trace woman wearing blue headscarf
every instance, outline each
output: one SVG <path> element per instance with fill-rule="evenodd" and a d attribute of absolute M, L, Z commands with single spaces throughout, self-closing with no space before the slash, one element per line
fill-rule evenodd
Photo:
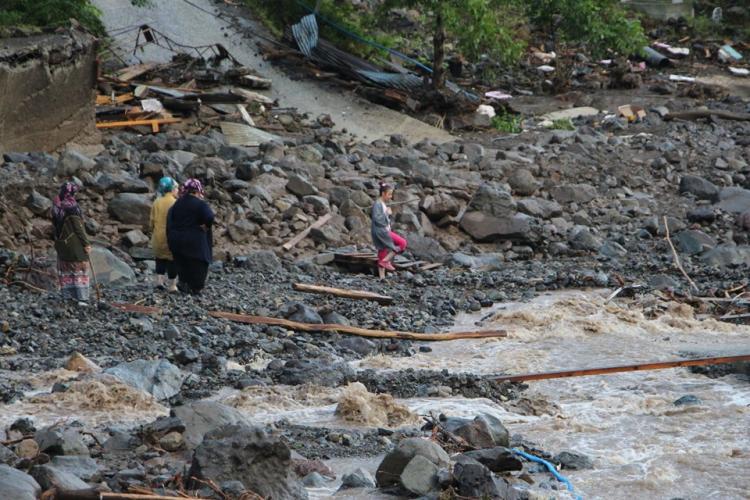
<path fill-rule="evenodd" d="M 152 206 L 150 220 L 152 235 L 151 244 L 155 255 L 156 267 L 156 287 L 165 288 L 165 275 L 169 278 L 168 288 L 169 292 L 177 292 L 177 272 L 173 257 L 168 245 L 167 234 L 167 217 L 170 209 L 177 199 L 178 185 L 176 181 L 170 177 L 163 177 L 160 181 L 157 188 L 158 197 Z"/>

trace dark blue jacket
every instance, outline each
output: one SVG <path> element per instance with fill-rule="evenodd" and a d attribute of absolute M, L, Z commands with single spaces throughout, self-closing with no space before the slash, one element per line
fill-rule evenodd
<path fill-rule="evenodd" d="M 212 239 L 211 226 L 214 220 L 214 214 L 206 202 L 192 195 L 186 195 L 179 198 L 170 209 L 167 218 L 167 236 L 169 248 L 173 255 L 181 255 L 185 257 L 200 260 L 210 264 L 212 260 Z"/>

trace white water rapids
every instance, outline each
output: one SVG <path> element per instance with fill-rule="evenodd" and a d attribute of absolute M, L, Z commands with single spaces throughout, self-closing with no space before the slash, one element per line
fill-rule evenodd
<path fill-rule="evenodd" d="M 750 493 L 750 381 L 735 374 L 713 379 L 680 368 L 674 369 L 531 382 L 520 400 L 497 404 L 488 400 L 457 397 L 398 400 L 416 413 L 441 412 L 448 415 L 472 417 L 482 411 L 499 417 L 512 434 L 518 434 L 553 454 L 566 450 L 585 454 L 593 460 L 593 470 L 563 471 L 585 499 L 748 499 Z M 571 291 L 541 296 L 530 302 L 498 305 L 475 315 L 460 315 L 455 330 L 478 329 L 477 322 L 484 317 L 481 328 L 506 328 L 508 338 L 430 343 L 433 351 L 406 358 L 375 356 L 353 363 L 353 367 L 386 370 L 420 368 L 489 374 L 538 372 L 676 359 L 687 352 L 708 356 L 750 353 L 750 327 L 694 318 L 691 307 L 663 302 L 652 320 L 645 316 L 642 307 L 620 298 L 605 304 L 606 291 Z M 285 418 L 294 423 L 342 428 L 354 426 L 334 414 L 342 389 L 276 386 L 221 393 L 218 397 L 259 421 L 268 422 Z M 116 388 L 96 387 L 80 387 L 98 396 L 103 412 L 92 405 L 75 407 L 75 401 L 26 400 L 0 408 L 0 428 L 21 415 L 32 415 L 38 423 L 58 421 L 64 414 L 99 424 L 116 420 L 133 422 L 136 414 L 148 421 L 167 409 Z M 339 477 L 361 466 L 374 472 L 380 457 L 328 460 Z M 334 494 L 337 484 L 330 488 L 309 490 L 314 498 L 381 498 L 373 492 Z M 701 402 L 677 407 L 673 402 L 684 395 L 695 395 Z M 37 377 L 40 387 L 64 376 L 60 372 Z M 566 492 L 540 491 L 539 498 L 571 498 Z M 126 396 L 121 409 L 111 396 Z"/>

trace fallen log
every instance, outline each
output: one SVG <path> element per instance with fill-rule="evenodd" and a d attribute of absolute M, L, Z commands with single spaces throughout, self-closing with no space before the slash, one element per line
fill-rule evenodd
<path fill-rule="evenodd" d="M 100 122 L 96 123 L 96 128 L 119 128 L 144 125 L 151 126 L 153 133 L 159 133 L 160 125 L 167 124 L 178 123 L 182 120 L 175 118 L 158 118 L 160 119 L 138 120 L 134 120 L 111 122 Z"/>
<path fill-rule="evenodd" d="M 646 363 L 573 370 L 535 373 L 531 374 L 515 375 L 492 377 L 493 380 L 500 382 L 515 382 L 577 377 L 595 375 L 599 375 L 623 372 L 642 371 L 647 371 L 680 367 L 713 365 L 731 363 L 745 361 L 750 361 L 750 354 L 721 357 L 714 357 L 691 359 L 682 359 L 670 361 Z"/>
<path fill-rule="evenodd" d="M 332 295 L 345 298 L 364 300 L 372 300 L 384 304 L 389 304 L 393 302 L 393 298 L 392 297 L 366 291 L 358 290 L 349 290 L 325 286 L 295 283 L 293 285 L 294 290 L 311 293 Z"/>
<path fill-rule="evenodd" d="M 398 331 L 390 331 L 374 330 L 335 324 L 318 324 L 302 323 L 278 318 L 231 313 L 220 311 L 213 311 L 208 314 L 213 317 L 226 319 L 237 322 L 249 324 L 261 324 L 282 326 L 294 330 L 312 332 L 319 332 L 323 331 L 330 332 L 346 333 L 365 337 L 378 338 L 392 338 L 423 341 L 444 341 L 464 339 L 493 338 L 507 337 L 507 332 L 503 330 L 473 331 L 461 332 L 449 332 L 432 334 Z"/>
<path fill-rule="evenodd" d="M 750 121 L 750 113 L 741 113 L 722 110 L 710 109 L 703 110 L 697 110 L 678 112 L 671 112 L 666 114 L 663 119 L 667 121 L 675 119 L 690 120 L 694 120 L 706 118 L 715 117 L 729 120 Z"/>
<path fill-rule="evenodd" d="M 332 214 L 328 213 L 319 218 L 317 221 L 297 235 L 290 240 L 286 243 L 282 245 L 282 248 L 287 251 L 288 251 L 307 236 L 311 230 L 321 227 L 326 223 L 332 218 Z"/>
<path fill-rule="evenodd" d="M 202 500 L 202 497 L 169 496 L 153 494 L 125 493 L 100 492 L 93 489 L 87 489 L 85 490 L 71 490 L 67 491 L 61 490 L 56 491 L 54 496 L 50 497 L 56 500 L 170 500 L 181 499 Z"/>

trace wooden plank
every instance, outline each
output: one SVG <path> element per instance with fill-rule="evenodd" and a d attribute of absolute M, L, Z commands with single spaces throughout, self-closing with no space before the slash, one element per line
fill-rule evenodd
<path fill-rule="evenodd" d="M 249 74 L 241 76 L 239 80 L 240 84 L 246 85 L 251 88 L 262 89 L 269 89 L 272 84 L 272 80 L 254 75 Z"/>
<path fill-rule="evenodd" d="M 121 104 L 125 102 L 128 102 L 136 98 L 133 93 L 126 93 L 115 97 L 115 104 Z M 110 96 L 102 95 L 96 95 L 96 105 L 99 106 L 105 105 L 109 105 L 113 104 Z"/>
<path fill-rule="evenodd" d="M 296 331 L 319 332 L 333 332 L 344 333 L 373 338 L 393 338 L 423 341 L 444 341 L 464 339 L 495 338 L 507 337 L 507 332 L 503 330 L 456 332 L 437 333 L 432 334 L 398 331 L 388 331 L 374 330 L 335 324 L 315 324 L 303 323 L 277 318 L 239 314 L 217 311 L 210 311 L 210 316 L 248 324 L 261 324 L 282 326 Z"/>
<path fill-rule="evenodd" d="M 161 314 L 162 310 L 157 307 L 137 305 L 138 304 L 120 303 L 111 303 L 110 305 L 114 308 L 123 311 L 128 312 L 132 312 L 146 314 Z"/>
<path fill-rule="evenodd" d="M 250 126 L 244 124 L 222 121 L 219 125 L 229 145 L 238 146 L 258 146 L 262 143 L 268 142 L 279 139 L 279 137 Z"/>
<path fill-rule="evenodd" d="M 742 121 L 750 121 L 750 113 L 733 112 L 729 111 L 713 109 L 708 109 L 704 110 L 697 110 L 677 112 L 671 112 L 666 114 L 663 119 L 667 121 L 675 119 L 690 120 L 694 120 L 706 118 L 710 118 L 712 116 L 723 119 Z"/>
<path fill-rule="evenodd" d="M 151 126 L 154 131 L 158 132 L 159 125 L 166 124 L 177 123 L 181 121 L 179 118 L 160 118 L 158 119 L 134 120 L 107 122 L 100 122 L 96 123 L 96 128 L 118 128 L 144 125 Z"/>
<path fill-rule="evenodd" d="M 637 371 L 646 371 L 680 367 L 712 365 L 717 364 L 722 364 L 745 361 L 750 361 L 750 354 L 732 356 L 722 357 L 714 357 L 691 359 L 682 359 L 671 361 L 657 362 L 636 364 L 573 370 L 516 375 L 493 377 L 493 380 L 500 381 L 516 382 L 575 377 Z"/>
<path fill-rule="evenodd" d="M 244 98 L 246 102 L 258 102 L 263 104 L 274 105 L 274 100 L 262 94 L 256 92 L 241 88 L 232 88 L 231 93 L 239 95 Z"/>
<path fill-rule="evenodd" d="M 129 81 L 137 77 L 142 75 L 158 66 L 158 63 L 145 63 L 127 67 L 115 73 L 115 77 L 119 80 L 124 81 Z"/>
<path fill-rule="evenodd" d="M 288 251 L 307 236 L 312 229 L 320 228 L 325 224 L 332 218 L 332 214 L 328 213 L 319 218 L 317 221 L 301 232 L 290 240 L 281 246 L 284 250 Z"/>
<path fill-rule="evenodd" d="M 347 298 L 362 300 L 372 300 L 384 304 L 389 304 L 393 302 L 393 298 L 392 297 L 366 291 L 358 290 L 350 290 L 318 285 L 314 285 L 298 283 L 293 283 L 293 289 L 299 291 L 311 293 L 324 294 Z"/>
<path fill-rule="evenodd" d="M 248 124 L 250 126 L 256 126 L 256 125 L 254 121 L 243 104 L 235 104 L 236 107 L 240 113 L 241 116 L 244 122 Z"/>

